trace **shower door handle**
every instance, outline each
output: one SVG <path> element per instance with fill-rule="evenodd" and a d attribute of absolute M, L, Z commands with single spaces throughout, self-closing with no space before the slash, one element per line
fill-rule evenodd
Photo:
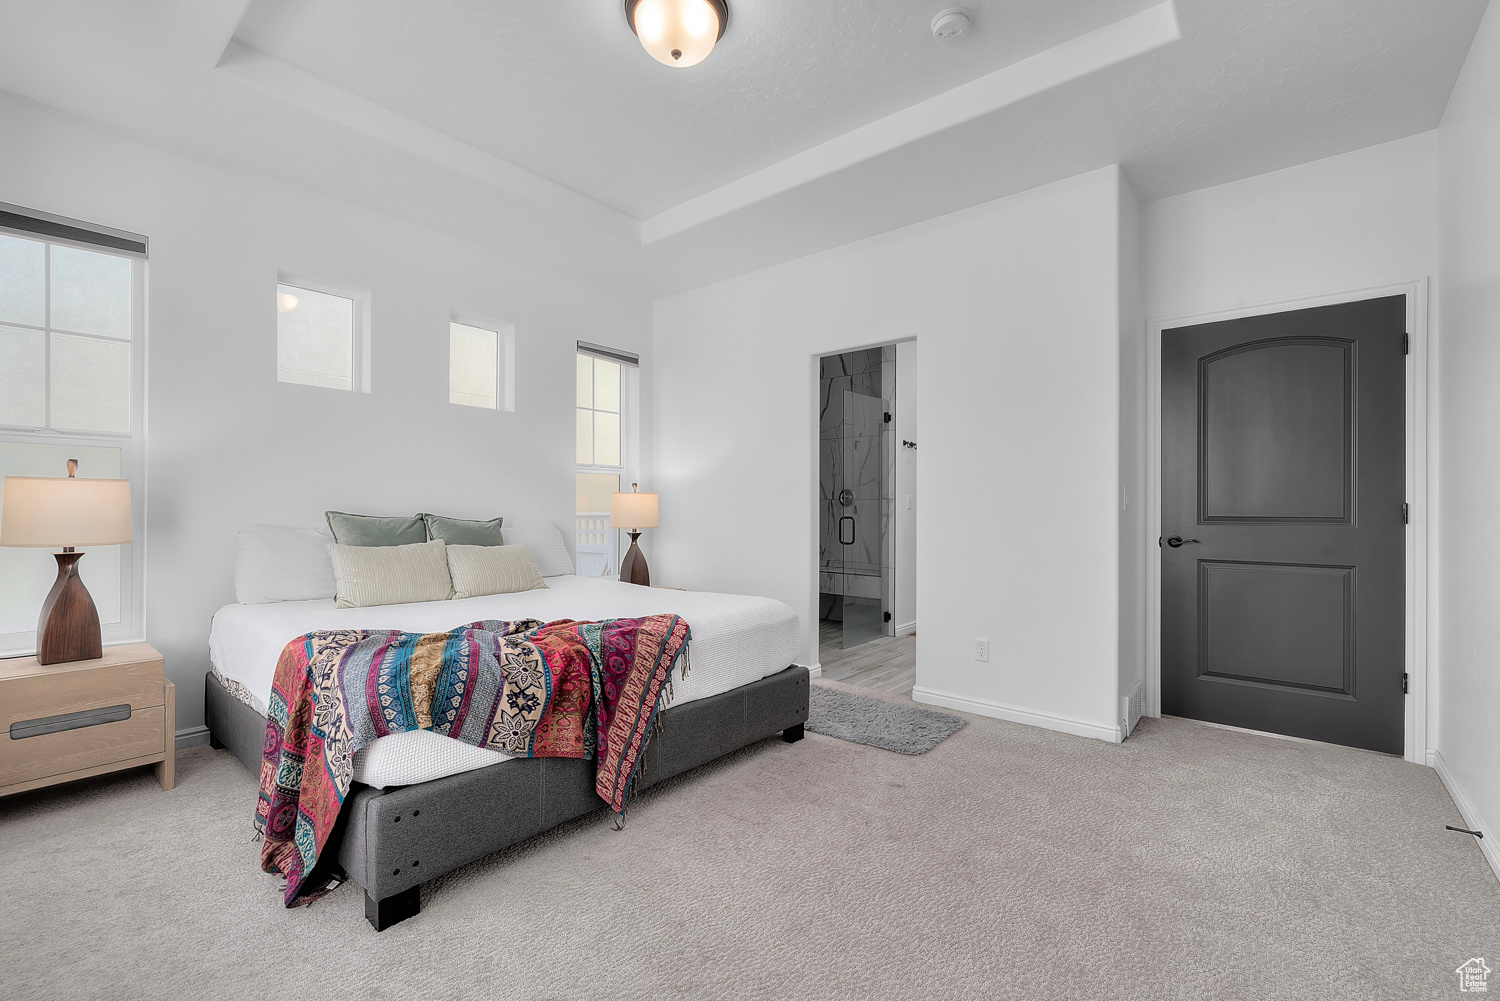
<path fill-rule="evenodd" d="M 855 523 L 855 519 L 850 516 L 844 516 L 839 518 L 838 530 L 840 545 L 854 545 L 856 532 Z M 846 521 L 849 525 L 849 536 L 846 540 L 844 537 L 844 524 Z"/>

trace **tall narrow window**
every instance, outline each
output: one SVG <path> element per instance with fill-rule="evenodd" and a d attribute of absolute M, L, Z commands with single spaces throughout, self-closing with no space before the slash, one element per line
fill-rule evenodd
<path fill-rule="evenodd" d="M 514 327 L 480 320 L 462 321 L 456 318 L 450 322 L 450 400 L 452 404 L 510 411 L 514 411 Z"/>
<path fill-rule="evenodd" d="M 361 291 L 344 289 L 282 274 L 276 288 L 277 344 L 277 379 L 281 382 L 352 391 L 368 391 L 365 357 L 367 311 L 368 296 Z"/>
<path fill-rule="evenodd" d="M 582 576 L 603 576 L 617 573 L 620 556 L 619 533 L 609 526 L 610 496 L 621 489 L 621 483 L 634 467 L 636 447 L 632 404 L 637 394 L 638 359 L 632 354 L 580 342 L 576 363 L 576 438 L 577 488 L 576 497 L 578 573 Z"/>
<path fill-rule="evenodd" d="M 141 638 L 144 467 L 140 444 L 144 406 L 144 294 L 145 238 L 0 204 L 0 476 L 66 476 L 68 459 L 77 459 L 79 477 L 131 479 L 135 543 L 89 550 L 78 566 L 99 612 L 105 643 Z M 0 548 L 0 656 L 32 652 L 40 608 L 57 575 L 56 563 L 47 549 Z"/>
<path fill-rule="evenodd" d="M 620 467 L 621 463 L 621 367 L 617 362 L 580 353 L 578 357 L 578 386 L 577 461 L 580 466 Z"/>

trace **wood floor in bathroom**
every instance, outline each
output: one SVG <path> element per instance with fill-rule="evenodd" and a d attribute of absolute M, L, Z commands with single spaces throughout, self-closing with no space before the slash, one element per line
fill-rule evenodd
<path fill-rule="evenodd" d="M 848 650 L 842 649 L 842 628 L 838 622 L 820 621 L 820 658 L 822 677 L 845 684 L 909 697 L 914 685 L 916 640 L 915 634 L 897 637 L 882 637 Z"/>

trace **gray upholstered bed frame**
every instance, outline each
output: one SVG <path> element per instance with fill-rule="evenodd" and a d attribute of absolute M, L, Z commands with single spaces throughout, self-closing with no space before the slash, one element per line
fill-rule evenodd
<path fill-rule="evenodd" d="M 345 800 L 330 855 L 346 875 L 365 890 L 365 915 L 377 932 L 418 913 L 420 884 L 575 818 L 606 807 L 594 791 L 594 763 L 572 758 L 510 759 L 491 766 L 410 786 L 376 789 L 356 783 Z M 809 671 L 794 665 L 774 675 L 730 691 L 665 710 L 662 726 L 643 759 L 642 789 L 780 732 L 788 742 L 800 740 L 809 709 Z M 230 749 L 254 776 L 259 774 L 266 718 L 232 696 L 211 671 L 206 677 L 206 721 L 214 747 Z"/>

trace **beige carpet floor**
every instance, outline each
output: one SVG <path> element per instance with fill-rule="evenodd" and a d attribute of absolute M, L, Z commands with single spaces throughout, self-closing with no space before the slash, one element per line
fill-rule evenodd
<path fill-rule="evenodd" d="M 1456 966 L 1475 955 L 1500 961 L 1500 887 L 1471 838 L 1442 829 L 1461 819 L 1433 771 L 1389 757 L 1230 732 L 1178 720 L 1147 721 L 1120 747 L 975 717 L 932 752 L 914 758 L 813 734 L 794 746 L 772 739 L 645 794 L 620 833 L 598 814 L 428 884 L 419 916 L 378 935 L 363 921 L 361 890 L 349 883 L 310 908 L 282 910 L 275 878 L 259 873 L 249 825 L 256 784 L 230 754 L 196 747 L 178 757 L 178 789 L 162 794 L 146 770 L 0 800 L 0 998 L 625 998 L 1416 999 L 1457 997 Z"/>

